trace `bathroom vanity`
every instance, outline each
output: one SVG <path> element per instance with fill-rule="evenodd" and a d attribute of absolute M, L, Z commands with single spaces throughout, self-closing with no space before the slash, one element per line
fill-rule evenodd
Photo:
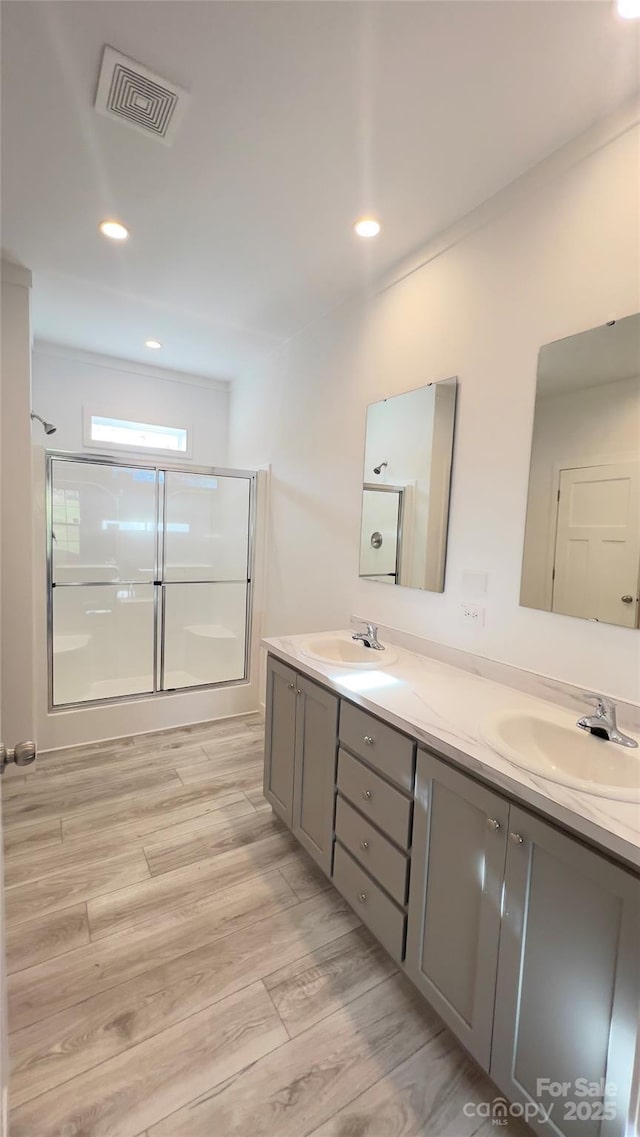
<path fill-rule="evenodd" d="M 278 814 L 410 979 L 510 1101 L 521 1103 L 535 1132 L 580 1137 L 630 1137 L 635 1109 L 634 1064 L 638 1059 L 640 942 L 639 805 L 630 787 L 623 802 L 587 795 L 516 769 L 478 737 L 476 708 L 509 703 L 528 706 L 541 701 L 401 649 L 392 649 L 396 665 L 358 671 L 324 663 L 304 649 L 303 636 L 264 642 L 268 650 L 266 713 L 265 794 Z M 569 1084 L 560 1094 L 550 1083 Z"/>

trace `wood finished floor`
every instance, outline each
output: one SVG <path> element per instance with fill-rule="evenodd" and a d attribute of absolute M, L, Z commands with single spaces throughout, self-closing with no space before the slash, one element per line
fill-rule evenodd
<path fill-rule="evenodd" d="M 463 1114 L 463 1103 L 490 1101 L 497 1093 L 272 813 L 261 793 L 263 727 L 259 716 L 245 717 L 44 755 L 33 773 L 6 776 L 3 785 L 11 1072 L 11 1137 L 474 1137 L 496 1132 L 490 1122 Z M 515 1125 L 500 1132 L 523 1134 Z"/>

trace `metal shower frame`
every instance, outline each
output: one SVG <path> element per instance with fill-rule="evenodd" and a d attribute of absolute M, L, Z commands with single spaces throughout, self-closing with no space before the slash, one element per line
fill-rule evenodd
<path fill-rule="evenodd" d="M 193 465 L 178 465 L 163 461 L 151 462 L 136 458 L 81 454 L 65 451 L 48 451 L 46 455 L 46 487 L 45 491 L 47 539 L 46 546 L 47 598 L 47 681 L 49 713 L 58 713 L 76 709 L 96 707 L 158 697 L 182 695 L 192 692 L 244 685 L 250 682 L 250 671 L 257 492 L 257 471 Z M 55 587 L 98 587 L 141 584 L 139 581 L 91 582 L 70 582 L 56 585 L 53 578 L 53 463 L 58 461 L 149 470 L 155 474 L 155 509 L 156 527 L 154 543 L 153 612 L 153 688 L 149 691 L 98 699 L 54 704 L 53 597 Z M 160 519 L 160 495 L 165 473 L 196 474 L 214 477 L 232 477 L 249 481 L 249 498 L 244 660 L 243 674 L 241 678 L 165 690 L 161 690 L 164 679 L 164 637 L 159 641 L 159 619 L 164 623 L 166 581 L 158 585 L 160 569 L 164 562 L 164 550 L 166 511 L 166 493 L 162 497 L 162 515 Z"/>

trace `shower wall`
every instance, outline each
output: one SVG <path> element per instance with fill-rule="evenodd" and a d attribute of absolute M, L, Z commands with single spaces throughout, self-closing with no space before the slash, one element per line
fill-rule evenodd
<path fill-rule="evenodd" d="M 56 424 L 57 431 L 47 444 L 75 453 L 85 450 L 83 419 L 85 412 L 134 421 L 186 426 L 190 435 L 190 461 L 201 466 L 225 466 L 228 461 L 228 425 L 230 386 L 228 382 L 179 373 L 126 360 L 81 351 L 48 343 L 36 342 L 32 361 L 33 407 L 42 416 Z M 34 441 L 44 444 L 44 436 L 40 427 L 39 435 L 34 431 Z"/>

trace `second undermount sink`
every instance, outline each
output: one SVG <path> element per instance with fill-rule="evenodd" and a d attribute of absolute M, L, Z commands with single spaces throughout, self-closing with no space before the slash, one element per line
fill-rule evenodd
<path fill-rule="evenodd" d="M 577 728 L 568 711 L 538 715 L 534 712 L 513 710 L 499 713 L 485 723 L 481 731 L 484 741 L 510 762 L 554 782 L 598 796 L 623 801 L 640 802 L 640 749 L 628 749 Z"/>
<path fill-rule="evenodd" d="M 312 636 L 305 640 L 300 649 L 303 655 L 323 663 L 348 668 L 383 669 L 397 662 L 398 653 L 388 646 L 382 651 L 367 647 L 361 642 L 353 640 L 347 633 L 341 634 L 332 633 Z"/>

